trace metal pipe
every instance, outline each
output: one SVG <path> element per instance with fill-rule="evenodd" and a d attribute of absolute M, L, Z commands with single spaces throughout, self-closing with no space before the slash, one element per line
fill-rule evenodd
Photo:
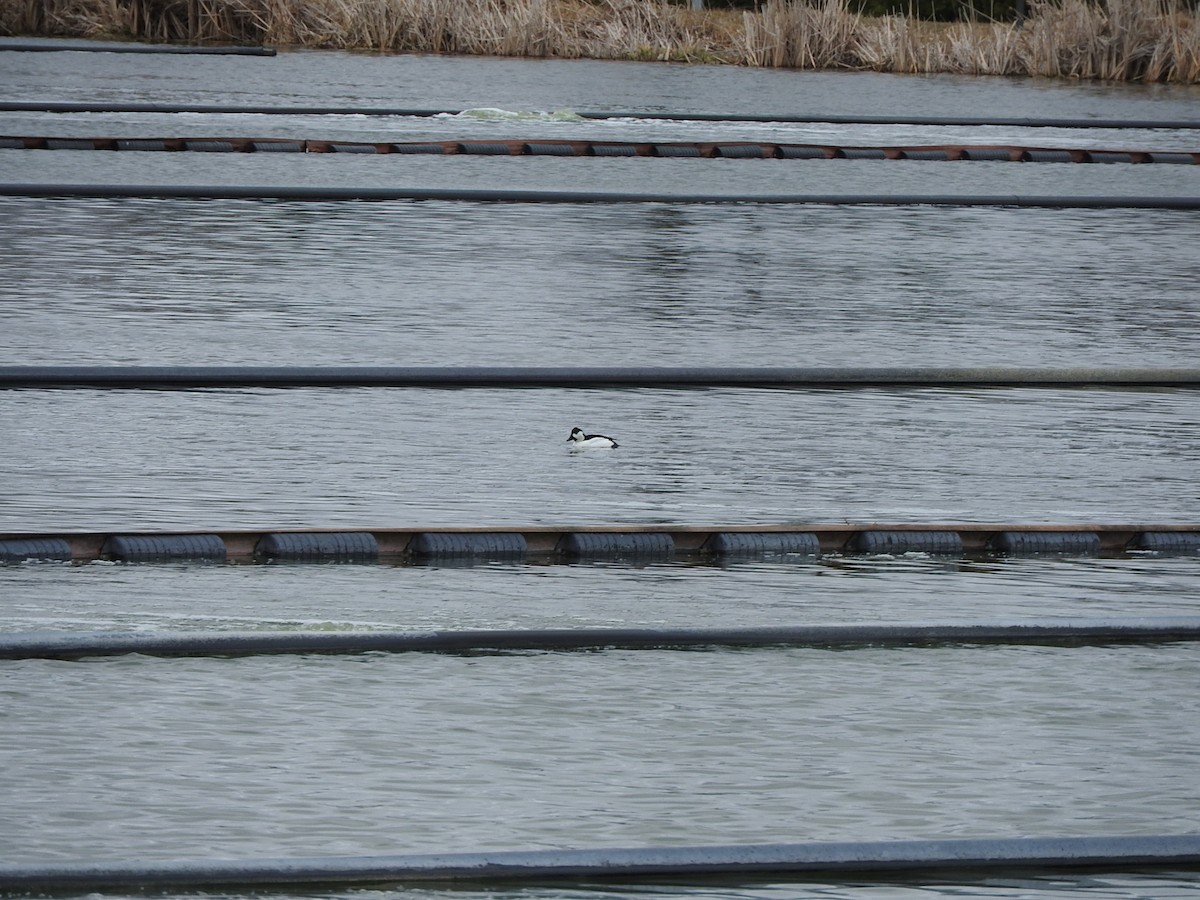
<path fill-rule="evenodd" d="M 799 648 L 928 647 L 951 645 L 1064 645 L 1188 642 L 1200 641 L 1200 618 L 1142 618 L 1122 620 L 1035 620 L 1019 623 L 816 625 L 718 628 L 610 628 L 396 632 L 244 632 L 130 633 L 117 632 L 0 634 L 0 659 L 74 659 L 135 654 L 163 657 L 232 656 L 310 654 L 515 652 L 522 651 L 636 650 L 788 647 Z"/>
<path fill-rule="evenodd" d="M 1004 207 L 1070 209 L 1129 209 L 1200 210 L 1200 196 L 1110 196 L 879 194 L 693 194 L 398 187 L 399 188 L 238 185 L 173 185 L 0 183 L 0 196 L 55 198 L 224 199 L 261 199 L 303 201 L 369 200 L 373 201 L 406 200 L 477 202 L 605 204 L 659 203 L 666 204 L 726 204 L 870 206 Z"/>
<path fill-rule="evenodd" d="M 406 366 L 0 366 L 0 389 L 61 388 L 117 389 L 270 388 L 416 388 L 607 389 L 640 388 L 680 389 L 697 388 L 873 388 L 886 387 L 1169 388 L 1200 388 L 1200 368 L 1075 368 L 1051 369 L 1016 367 L 598 367 L 472 366 L 450 367 Z"/>
<path fill-rule="evenodd" d="M 582 119 L 599 120 L 625 118 L 665 121 L 732 122 L 800 124 L 819 123 L 842 124 L 944 126 L 975 126 L 1046 127 L 1080 129 L 1162 129 L 1183 130 L 1200 129 L 1200 120 L 1000 117 L 956 116 L 871 116 L 816 113 L 800 115 L 790 114 L 766 114 L 632 111 L 576 111 Z M 234 105 L 224 104 L 172 104 L 108 101 L 0 100 L 0 111 L 24 111 L 66 113 L 90 112 L 176 113 L 287 115 L 344 115 L 426 117 L 460 114 L 467 110 L 459 108 L 354 107 L 350 106 L 283 106 L 267 104 Z"/>
<path fill-rule="evenodd" d="M 1158 870 L 1193 870 L 1200 866 L 1200 835 L 1137 836 L 805 843 L 644 848 L 611 848 L 355 857 L 144 862 L 0 864 L 0 892 L 23 893 L 194 890 L 222 887 L 243 890 L 272 887 L 378 885 L 397 883 L 523 881 L 543 883 L 564 880 L 669 878 L 690 881 L 716 875 L 751 877 L 790 875 L 852 878 L 857 882 L 869 876 L 917 878 L 948 873 L 971 883 L 1017 868 L 1026 872 Z"/>
<path fill-rule="evenodd" d="M 1200 524 L 939 524 L 935 523 L 849 524 L 696 525 L 484 526 L 449 528 L 376 528 L 369 531 L 317 529 L 238 530 L 161 532 L 0 532 L 0 565 L 43 560 L 84 564 L 101 559 L 145 563 L 176 561 L 244 564 L 273 562 L 422 564 L 443 565 L 475 561 L 520 562 L 531 558 L 546 563 L 582 558 L 617 558 L 666 561 L 671 558 L 718 562 L 749 558 L 782 562 L 807 560 L 826 553 L 879 555 L 909 550 L 948 552 L 961 556 L 1089 555 L 1146 552 L 1157 556 L 1200 554 Z"/>
<path fill-rule="evenodd" d="M 1173 152 L 1166 154 L 1146 150 L 1045 148 L 1009 145 L 844 146 L 766 142 L 751 143 L 710 141 L 617 143 L 576 139 L 476 141 L 374 142 L 334 141 L 326 139 L 283 140 L 242 137 L 200 138 L 170 137 L 146 138 L 20 136 L 0 136 L 0 149 L 130 150 L 168 152 L 218 150 L 238 153 L 280 151 L 327 153 L 479 155 L 600 157 L 618 155 L 643 158 L 662 157 L 782 159 L 970 160 L 1039 161 L 1072 163 L 1200 164 L 1200 152 Z"/>

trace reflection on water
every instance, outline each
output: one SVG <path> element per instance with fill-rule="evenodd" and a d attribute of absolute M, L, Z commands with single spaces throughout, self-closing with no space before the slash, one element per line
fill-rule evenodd
<path fill-rule="evenodd" d="M 171 57 L 52 53 L 6 53 L 0 63 L 13 99 L 109 100 L 189 103 L 298 105 L 303 104 L 461 109 L 492 106 L 510 110 L 632 110 L 801 115 L 819 113 L 878 115 L 993 115 L 999 117 L 1189 118 L 1199 91 L 1195 85 L 1135 85 L 1055 79 L 1006 79 L 944 75 L 900 76 L 876 73 L 820 72 L 654 63 L 509 59 L 408 54 L 386 55 L 293 50 L 269 59 L 241 57 L 189 57 L 186 68 Z"/>
<path fill-rule="evenodd" d="M 572 365 L 579 364 L 766 365 L 1192 365 L 1197 331 L 1192 285 L 1200 278 L 1200 263 L 1185 249 L 1200 240 L 1194 219 L 1179 214 L 1033 210 L 627 208 L 472 206 L 457 204 L 286 204 L 7 200 L 0 203 L 20 225 L 0 241 L 0 267 L 10 275 L 0 321 L 6 335 L 3 360 L 24 363 Z"/>

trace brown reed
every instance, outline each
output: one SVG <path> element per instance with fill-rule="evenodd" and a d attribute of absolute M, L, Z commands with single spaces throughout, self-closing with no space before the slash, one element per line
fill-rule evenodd
<path fill-rule="evenodd" d="M 867 17 L 852 10 L 852 0 L 764 0 L 754 11 L 694 10 L 667 0 L 6 0 L 0 4 L 0 34 L 99 37 L 192 43 L 267 43 L 280 46 L 506 56 L 687 61 L 807 69 L 857 69 L 892 72 L 1043 76 L 1142 82 L 1200 83 L 1200 17 L 1181 0 L 1032 0 L 1031 14 L 1022 25 L 972 22 L 940 27 L 909 16 Z"/>
<path fill-rule="evenodd" d="M 1041 0 L 1027 24 L 1028 34 L 1017 51 L 1028 74 L 1123 81 L 1171 81 L 1195 83 L 1200 77 L 1200 21 L 1176 0 L 1107 0 L 1101 5 L 1082 0 L 1058 0 L 1052 3 Z"/>

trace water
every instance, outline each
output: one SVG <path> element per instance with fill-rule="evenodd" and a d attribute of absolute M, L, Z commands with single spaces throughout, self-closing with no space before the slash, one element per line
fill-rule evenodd
<path fill-rule="evenodd" d="M 5 662 L 0 758 L 7 779 L 0 837 L 7 861 L 289 856 L 787 841 L 1179 833 L 1200 831 L 1195 780 L 1200 660 L 1191 644 L 1141 647 L 661 652 Z M 989 209 L 623 206 L 0 200 L 0 364 L 1194 366 L 1200 219 L 1193 213 Z M 115 392 L 30 390 L 0 394 L 0 531 L 826 521 L 1195 522 L 1200 495 L 1200 403 L 1192 391 L 946 390 L 798 391 L 444 391 L 354 390 Z M 695 626 L 1193 616 L 1200 576 L 1196 557 L 963 561 L 910 557 L 727 566 L 238 567 L 25 565 L 0 569 L 0 598 L 7 632 Z M 0 77 L 12 99 L 646 111 L 1191 118 L 1198 88 L 291 52 L 273 59 L 0 53 Z M 1198 194 L 1196 167 L 701 160 L 524 159 L 0 151 L 0 181 L 394 185 L 740 193 Z M 768 140 L 857 144 L 983 143 L 1196 150 L 1195 132 L 575 121 L 553 116 L 402 118 L 0 113 L 0 134 L 388 139 Z M 520 898 L 681 894 L 697 897 L 1200 897 L 1195 873 L 1117 874 L 900 884 L 735 882 L 488 889 Z M 569 455 L 564 439 L 573 424 L 618 437 L 617 454 Z"/>
<path fill-rule="evenodd" d="M 1198 88 L 1184 85 L 1093 84 L 1051 79 L 1001 79 L 938 75 L 901 77 L 872 73 L 832 73 L 663 64 L 542 60 L 301 51 L 282 53 L 274 58 L 197 56 L 192 58 L 90 54 L 5 54 L 10 99 L 143 102 L 297 105 L 309 104 L 428 109 L 490 107 L 525 110 L 680 111 L 795 115 L 816 112 L 868 115 L 979 115 L 983 109 L 999 117 L 1191 119 Z"/>
<path fill-rule="evenodd" d="M 79 663 L 28 661 L 5 664 L 14 705 L 6 718 L 25 749 L 4 754 L 7 814 L 25 822 L 26 834 L 6 835 L 9 852 L 44 859 L 170 857 L 185 843 L 195 857 L 334 855 L 525 847 L 666 845 L 747 842 L 1069 834 L 1195 831 L 1198 794 L 1194 775 L 1200 651 L 1183 645 L 1153 648 L 971 648 L 920 650 L 522 654 L 478 658 L 429 655 L 167 660 L 128 658 Z M 46 833 L 73 834 L 70 843 L 48 844 Z"/>
<path fill-rule="evenodd" d="M 1189 366 L 1195 359 L 1194 285 L 1200 278 L 1198 219 L 1192 213 L 988 209 L 518 206 L 439 203 L 364 204 L 0 199 L 13 226 L 0 246 L 0 264 L 9 275 L 0 320 L 6 335 L 0 361 L 29 364 L 571 364 Z M 120 154 L 41 152 L 115 160 Z M 174 158 L 174 154 L 135 154 L 140 159 Z"/>
<path fill-rule="evenodd" d="M 5 395 L 1 424 L 10 437 L 0 529 L 63 530 L 321 527 L 586 525 L 595 522 L 722 524 L 870 521 L 1192 522 L 1199 491 L 1194 476 L 1200 456 L 1197 400 L 1191 392 L 1053 391 L 556 391 L 390 391 L 318 390 L 157 393 L 26 391 Z M 572 424 L 612 432 L 622 446 L 617 453 L 572 455 L 565 448 Z"/>
<path fill-rule="evenodd" d="M 95 631 L 332 630 L 336 631 L 641 627 L 725 627 L 800 624 L 997 621 L 1004 619 L 1112 619 L 1124 617 L 1183 617 L 1195 614 L 1195 582 L 1200 566 L 1196 558 L 945 560 L 916 554 L 902 558 L 829 558 L 802 564 L 739 563 L 720 567 L 661 565 L 641 567 L 589 565 L 382 568 L 352 566 L 323 568 L 319 573 L 319 591 L 312 588 L 314 573 L 304 566 L 193 567 L 92 565 L 76 568 L 34 564 L 4 569 L 6 631 Z"/>

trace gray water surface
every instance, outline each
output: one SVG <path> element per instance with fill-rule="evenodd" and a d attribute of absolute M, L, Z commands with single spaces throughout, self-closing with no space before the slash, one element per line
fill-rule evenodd
<path fill-rule="evenodd" d="M 10 436 L 9 456 L 0 467 L 6 501 L 0 508 L 0 529 L 14 531 L 263 528 L 491 526 L 682 523 L 692 525 L 888 521 L 925 522 L 1163 523 L 1195 521 L 1200 447 L 1197 400 L 1192 392 L 998 390 L 994 391 L 411 391 L 317 389 L 289 391 L 139 392 L 23 391 L 5 395 L 0 424 Z M 574 424 L 615 434 L 622 446 L 612 453 L 571 454 L 565 432 Z"/>
<path fill-rule="evenodd" d="M 29 661 L 5 663 L 9 711 L 0 753 L 8 784 L 3 839 L 9 853 L 25 859 L 297 856 L 584 846 L 620 846 L 941 837 L 1183 833 L 1199 828 L 1195 769 L 1200 654 L 1191 644 L 1153 648 L 961 648 L 910 650 L 525 654 L 465 658 L 430 655 L 158 660 L 133 657 L 78 663 Z"/>
<path fill-rule="evenodd" d="M 0 668 L 0 846 L 6 862 L 349 855 L 602 846 L 1197 832 L 1200 657 L 1188 643 L 1161 646 L 571 653 L 6 662 Z M 0 364 L 329 365 L 875 365 L 1194 366 L 1199 341 L 1195 212 L 633 206 L 1 200 Z M 1200 505 L 1200 402 L 1192 391 L 934 390 L 882 391 L 13 391 L 0 393 L 0 531 L 888 521 L 1194 522 Z M 575 627 L 1122 618 L 1194 615 L 1200 587 L 1196 558 L 941 560 L 918 556 L 766 565 L 385 567 L 26 565 L 0 568 L 0 627 L 6 632 Z M 0 133 L 390 139 L 606 136 L 622 140 L 779 140 L 860 144 L 955 143 L 1195 149 L 1195 133 L 564 121 L 528 111 L 582 110 L 1178 118 L 1193 116 L 1200 88 L 299 52 L 269 58 L 0 53 L 0 82 L 12 99 L 501 108 L 509 115 L 422 118 L 0 114 Z M 0 151 L 0 181 L 391 185 L 692 192 L 1197 194 L 1196 167 L 700 160 L 514 159 Z M 1196 873 L 1128 873 L 918 883 L 732 883 L 491 888 L 500 897 L 1019 898 L 1198 898 Z M 564 439 L 574 424 L 619 438 L 616 453 L 569 455 Z M 321 897 L 400 897 L 401 891 L 322 892 Z M 418 889 L 402 895 L 450 899 L 460 891 Z"/>
<path fill-rule="evenodd" d="M 827 113 L 867 115 L 915 114 L 1014 117 L 1190 119 L 1186 105 L 1197 98 L 1198 86 L 1085 83 L 1061 79 L 1009 79 L 939 75 L 902 76 L 874 73 L 816 72 L 676 64 L 455 57 L 420 54 L 393 55 L 300 50 L 284 52 L 273 58 L 199 56 L 190 58 L 73 53 L 6 53 L 2 58 L 11 99 L 238 104 L 380 106 L 423 109 L 460 109 L 478 107 L 543 110 L 751 112 L 757 115 Z"/>
<path fill-rule="evenodd" d="M 320 631 L 771 626 L 808 623 L 956 622 L 1184 617 L 1195 614 L 1197 558 L 1027 559 L 959 560 L 912 554 L 905 557 L 850 558 L 831 556 L 816 562 L 730 564 L 721 567 L 669 565 L 599 565 L 428 567 L 333 566 L 314 571 L 306 566 L 201 567 L 177 565 L 129 566 L 99 563 L 78 567 L 38 564 L 0 569 L 5 602 L 4 632 L 95 631 L 175 632 L 232 630 Z"/>
<path fill-rule="evenodd" d="M 905 208 L 593 206 L 442 203 L 283 203 L 246 201 L 44 200 L 5 198 L 0 207 L 11 224 L 0 241 L 0 265 L 8 275 L 0 317 L 0 361 L 11 364 L 538 365 L 874 365 L 1191 366 L 1197 345 L 1196 284 L 1200 282 L 1200 217 L 1188 212 Z M 180 154 L 128 154 L 151 161 Z M 116 159 L 121 155 L 92 152 L 75 155 Z M 683 161 L 720 166 L 721 160 Z"/>

